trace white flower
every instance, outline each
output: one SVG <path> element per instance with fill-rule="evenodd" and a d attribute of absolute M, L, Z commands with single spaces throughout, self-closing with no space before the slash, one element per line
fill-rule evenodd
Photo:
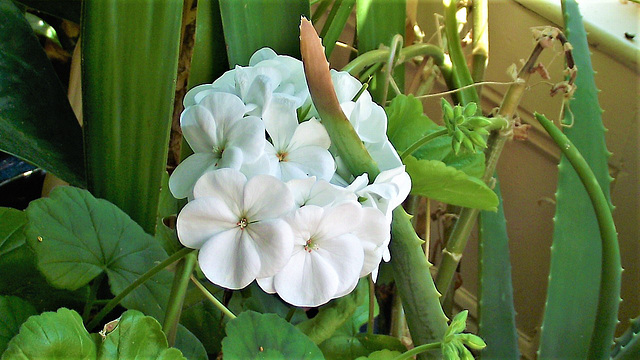
<path fill-rule="evenodd" d="M 364 174 L 355 179 L 348 188 L 358 196 L 363 206 L 376 208 L 384 214 L 389 223 L 391 223 L 392 211 L 404 201 L 408 195 L 411 189 L 411 180 L 409 176 L 405 171 L 404 165 L 393 169 L 384 171 L 378 175 L 372 184 L 368 185 L 368 174 Z"/>
<path fill-rule="evenodd" d="M 291 228 L 281 217 L 291 211 L 294 205 L 292 194 L 284 183 L 270 175 L 258 175 L 247 181 L 246 177 L 235 169 L 220 169 L 205 173 L 197 182 L 194 189 L 194 199 L 185 206 L 178 216 L 177 223 L 177 233 L 182 244 L 190 248 L 200 249 L 198 258 L 200 267 L 207 278 L 212 282 L 220 286 L 231 289 L 239 289 L 245 287 L 258 277 L 267 277 L 275 275 L 288 261 L 293 247 L 293 236 Z"/>
<path fill-rule="evenodd" d="M 335 164 L 333 158 L 327 149 L 330 145 L 330 139 L 323 125 L 313 118 L 298 125 L 295 108 L 279 102 L 272 102 L 264 112 L 263 119 L 267 131 L 273 144 L 267 144 L 265 151 L 270 162 L 272 174 L 284 181 L 306 178 L 314 175 L 320 179 L 330 180 L 335 170 Z"/>
<path fill-rule="evenodd" d="M 245 106 L 237 96 L 225 93 L 211 93 L 200 100 L 198 104 L 189 107 L 181 114 L 181 126 L 184 136 L 194 153 L 179 164 L 171 176 L 169 182 L 170 190 L 176 198 L 183 198 L 191 196 L 193 187 L 199 177 L 208 170 L 226 167 L 240 169 L 243 163 L 256 161 L 262 154 L 264 150 L 264 124 L 259 118 L 250 116 L 243 118 L 245 111 Z"/>
<path fill-rule="evenodd" d="M 345 188 L 334 185 L 324 180 L 317 180 L 313 177 L 302 179 L 296 179 L 288 181 L 287 184 L 294 196 L 295 206 L 300 207 L 307 205 L 314 205 L 323 207 L 332 205 L 347 201 L 357 201 L 357 196 L 353 192 Z"/>
<path fill-rule="evenodd" d="M 258 279 L 258 284 L 267 292 L 277 292 L 282 299 L 295 306 L 314 307 L 323 304 L 336 297 L 344 295 L 352 290 L 360 275 L 364 262 L 364 249 L 361 241 L 352 233 L 360 222 L 362 215 L 362 207 L 357 202 L 346 202 L 334 207 L 324 208 L 312 205 L 305 206 L 296 211 L 289 219 L 294 235 L 294 249 L 288 263 L 272 278 Z"/>

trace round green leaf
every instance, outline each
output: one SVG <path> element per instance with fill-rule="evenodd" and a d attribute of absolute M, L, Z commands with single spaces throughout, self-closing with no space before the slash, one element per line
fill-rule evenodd
<path fill-rule="evenodd" d="M 440 161 L 430 160 L 419 160 L 409 155 L 404 161 L 406 169 L 410 176 L 412 181 L 412 188 L 411 193 L 415 195 L 419 195 L 454 205 L 485 210 L 496 210 L 498 203 L 497 195 L 483 182 L 479 179 L 468 175 L 464 172 L 451 167 Z"/>
<path fill-rule="evenodd" d="M 185 359 L 182 354 L 178 349 L 169 349 L 166 337 L 162 330 L 161 325 L 153 317 L 147 316 L 136 310 L 129 310 L 122 314 L 122 315 L 113 331 L 107 334 L 100 348 L 98 360 L 117 359 L 161 359 L 165 360 L 174 359 L 178 360 Z"/>
<path fill-rule="evenodd" d="M 19 331 L 21 325 L 32 315 L 36 315 L 37 313 L 33 305 L 17 297 L 11 296 L 0 296 L 0 318 L 3 319 L 0 323 L 0 354 L 5 351 L 9 342 Z"/>
<path fill-rule="evenodd" d="M 222 348 L 225 359 L 323 359 L 322 353 L 312 341 L 292 325 L 277 315 L 273 314 L 262 314 L 251 311 L 242 312 L 236 319 L 229 322 L 226 327 L 227 336 L 222 342 Z"/>
<path fill-rule="evenodd" d="M 96 359 L 96 347 L 91 337 L 84 327 L 80 315 L 72 310 L 62 308 L 55 312 L 45 312 L 40 315 L 31 317 L 21 326 L 18 334 L 9 343 L 7 349 L 1 359 Z"/>
<path fill-rule="evenodd" d="M 393 351 L 386 349 L 374 352 L 370 354 L 366 357 L 360 357 L 355 360 L 392 360 L 401 355 L 402 355 L 402 353 L 397 351 Z"/>
<path fill-rule="evenodd" d="M 112 293 L 117 294 L 160 261 L 168 257 L 159 244 L 128 216 L 114 205 L 105 200 L 94 198 L 88 191 L 71 187 L 58 187 L 52 191 L 49 198 L 44 198 L 32 201 L 26 211 L 29 221 L 26 229 L 27 241 L 36 254 L 38 267 L 52 285 L 59 288 L 74 290 L 83 286 L 103 272 L 107 273 Z M 140 310 L 159 319 L 163 317 L 163 308 L 167 302 L 171 281 L 171 274 L 164 270 L 133 291 L 123 299 L 122 305 L 128 308 Z"/>

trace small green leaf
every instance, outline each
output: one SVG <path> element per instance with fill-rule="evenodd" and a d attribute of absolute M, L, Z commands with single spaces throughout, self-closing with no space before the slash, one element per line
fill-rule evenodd
<path fill-rule="evenodd" d="M 498 199 L 496 195 L 487 185 L 477 178 L 468 175 L 461 171 L 446 165 L 442 161 L 428 160 L 419 160 L 409 155 L 405 160 L 406 169 L 412 180 L 412 188 L 411 193 L 415 195 L 420 195 L 450 204 L 471 208 L 476 208 L 484 210 L 496 210 L 498 203 Z"/>
<path fill-rule="evenodd" d="M 51 64 L 20 10 L 9 0 L 0 0 L 0 87 L 0 149 L 23 159 L 53 173 L 74 185 L 81 186 L 85 185 L 82 132 L 60 83 Z"/>
<path fill-rule="evenodd" d="M 127 310 L 121 317 L 115 329 L 106 336 L 99 351 L 98 360 L 117 359 L 161 359 L 165 360 L 174 359 L 185 359 L 180 351 L 173 348 L 169 350 L 166 337 L 162 330 L 160 323 L 152 317 L 143 315 L 141 312 L 134 310 Z"/>
<path fill-rule="evenodd" d="M 29 221 L 26 231 L 28 244 L 36 253 L 38 267 L 52 285 L 59 288 L 74 290 L 83 286 L 100 274 L 106 272 L 112 292 L 117 294 L 160 261 L 168 257 L 157 241 L 114 205 L 105 200 L 94 198 L 88 191 L 71 187 L 58 187 L 52 191 L 49 198 L 44 198 L 33 201 L 26 210 Z M 124 307 L 141 310 L 159 319 L 163 317 L 163 309 L 166 305 L 172 276 L 164 270 L 126 296 L 122 302 Z"/>
<path fill-rule="evenodd" d="M 376 351 L 370 354 L 366 357 L 363 356 L 356 359 L 357 360 L 392 360 L 401 355 L 402 353 L 398 351 L 393 351 L 386 349 L 384 350 Z"/>
<path fill-rule="evenodd" d="M 0 323 L 0 354 L 5 351 L 10 340 L 19 333 L 20 326 L 32 315 L 36 315 L 37 313 L 35 308 L 29 303 L 17 297 L 11 296 L 0 296 L 0 318 L 4 319 Z"/>
<path fill-rule="evenodd" d="M 183 308 L 181 319 L 181 323 L 201 341 L 205 348 L 208 354 L 217 355 L 221 350 L 221 342 L 225 335 L 224 328 L 224 322 L 222 322 L 222 314 L 211 302 L 204 300 L 193 305 Z"/>
<path fill-rule="evenodd" d="M 347 360 L 362 356 L 367 356 L 373 352 L 385 349 L 400 352 L 406 351 L 406 348 L 399 339 L 388 335 L 360 333 L 353 336 L 339 335 L 331 338 L 322 343 L 320 347 L 324 355 L 327 360 Z"/>
<path fill-rule="evenodd" d="M 97 351 L 93 339 L 85 329 L 80 316 L 77 312 L 62 307 L 56 312 L 45 312 L 40 315 L 31 317 L 21 326 L 18 334 L 10 341 L 7 349 L 2 356 L 3 359 L 96 359 Z"/>
<path fill-rule="evenodd" d="M 300 331 L 280 317 L 274 314 L 261 314 L 251 311 L 247 311 L 242 313 L 235 319 L 228 323 L 226 329 L 228 336 L 221 342 L 225 359 L 254 359 L 258 358 L 281 359 L 322 359 L 322 354 L 316 345 Z"/>

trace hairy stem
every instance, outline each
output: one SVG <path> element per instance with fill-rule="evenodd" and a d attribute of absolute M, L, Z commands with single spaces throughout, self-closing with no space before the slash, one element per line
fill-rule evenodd
<path fill-rule="evenodd" d="M 226 307 L 212 294 L 207 290 L 205 286 L 200 283 L 192 274 L 190 279 L 209 301 L 225 315 L 231 319 L 235 319 L 237 317 Z"/>

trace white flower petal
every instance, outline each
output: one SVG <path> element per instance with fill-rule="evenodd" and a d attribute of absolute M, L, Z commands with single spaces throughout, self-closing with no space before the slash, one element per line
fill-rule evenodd
<path fill-rule="evenodd" d="M 264 153 L 256 161 L 248 163 L 244 162 L 240 170 L 249 179 L 257 175 L 263 174 L 266 175 L 274 175 L 273 172 L 271 159 L 269 158 L 268 154 Z M 264 142 L 269 143 L 265 139 Z M 278 160 L 275 160 L 276 165 Z"/>
<path fill-rule="evenodd" d="M 257 278 L 256 281 L 262 290 L 269 294 L 273 294 L 276 293 L 275 287 L 274 284 L 274 276 L 269 276 L 271 277 Z"/>
<path fill-rule="evenodd" d="M 305 146 L 292 150 L 288 153 L 287 160 L 289 163 L 294 164 L 307 174 L 307 176 L 315 176 L 319 179 L 330 180 L 335 170 L 335 162 L 329 151 L 318 146 Z"/>
<path fill-rule="evenodd" d="M 279 178 L 283 181 L 288 181 L 294 179 L 302 179 L 306 178 L 310 176 L 307 172 L 303 170 L 299 164 L 287 161 L 285 162 L 278 162 L 277 165 L 278 169 L 277 174 L 279 174 L 278 178 Z"/>
<path fill-rule="evenodd" d="M 272 102 L 264 109 L 263 116 L 263 122 L 264 120 L 266 130 L 271 138 L 274 147 L 276 152 L 287 151 L 290 141 L 298 126 L 297 116 L 295 108 L 288 106 L 284 103 L 278 102 Z"/>
<path fill-rule="evenodd" d="M 397 167 L 402 166 L 402 162 L 400 158 L 392 144 L 387 140 L 380 143 L 365 143 L 365 146 L 374 160 L 375 160 L 378 166 L 381 171 L 392 169 Z"/>
<path fill-rule="evenodd" d="M 227 127 L 232 126 L 234 122 L 239 120 L 244 116 L 245 110 L 245 105 L 241 99 L 235 95 L 223 92 L 215 92 L 203 98 L 199 103 L 199 105 L 206 107 L 211 113 L 217 124 L 219 133 L 224 133 Z"/>
<path fill-rule="evenodd" d="M 255 66 L 262 61 L 272 59 L 276 57 L 277 55 L 275 51 L 268 47 L 264 47 L 256 51 L 251 57 L 249 61 L 249 66 Z"/>
<path fill-rule="evenodd" d="M 261 278 L 275 275 L 289 261 L 290 255 L 293 249 L 293 233 L 288 223 L 281 219 L 273 219 L 249 224 L 244 231 L 248 233 L 251 238 L 260 257 L 262 265 L 257 277 Z"/>
<path fill-rule="evenodd" d="M 387 118 L 383 108 L 373 102 L 369 103 L 366 103 L 358 101 L 353 116 L 357 116 L 359 118 L 353 120 L 349 119 L 351 123 L 357 122 L 357 128 L 356 130 L 363 142 L 367 142 L 374 143 L 386 141 Z"/>
<path fill-rule="evenodd" d="M 308 177 L 306 178 L 298 179 L 294 179 L 290 180 L 286 183 L 292 193 L 294 197 L 294 202 L 296 207 L 299 207 L 306 204 L 306 203 L 310 197 L 311 190 L 316 182 L 316 177 Z"/>
<path fill-rule="evenodd" d="M 225 202 L 218 198 L 209 197 L 192 200 L 181 211 L 178 216 L 176 225 L 178 237 L 183 245 L 190 248 L 201 248 L 205 242 L 215 235 L 237 227 L 237 216 L 228 206 Z"/>
<path fill-rule="evenodd" d="M 211 152 L 215 147 L 219 145 L 219 141 L 216 121 L 211 113 L 206 107 L 195 105 L 186 109 L 181 115 L 180 123 L 183 134 L 189 145 L 194 152 Z"/>
<path fill-rule="evenodd" d="M 196 182 L 194 189 L 194 197 L 197 199 L 203 197 L 209 197 L 214 196 L 224 201 L 234 214 L 238 216 L 242 215 L 243 211 L 242 204 L 244 186 L 247 180 L 245 176 L 237 170 L 225 168 L 207 172 Z"/>
<path fill-rule="evenodd" d="M 184 107 L 187 108 L 190 106 L 194 105 L 197 103 L 195 99 L 197 95 L 201 93 L 202 92 L 209 91 L 213 89 L 213 85 L 211 84 L 202 84 L 194 87 L 187 92 L 184 97 L 183 102 Z"/>
<path fill-rule="evenodd" d="M 318 237 L 323 239 L 328 238 L 332 238 L 352 231 L 357 227 L 361 220 L 362 214 L 362 207 L 356 201 L 351 201 L 347 202 L 344 202 L 334 207 L 326 208 L 323 216 L 316 233 Z"/>
<path fill-rule="evenodd" d="M 182 161 L 174 170 L 169 179 L 169 188 L 174 197 L 180 199 L 192 196 L 195 183 L 206 170 L 215 167 L 216 162 L 219 160 L 213 153 L 195 153 Z"/>
<path fill-rule="evenodd" d="M 292 210 L 294 206 L 293 196 L 285 183 L 272 176 L 266 175 L 257 175 L 249 180 L 244 187 L 243 198 L 243 207 L 245 210 L 248 221 L 256 221 L 281 217 Z"/>
<path fill-rule="evenodd" d="M 384 214 L 375 208 L 363 208 L 363 216 L 358 228 L 354 231 L 354 235 L 361 241 L 364 251 L 364 263 L 360 273 L 360 277 L 364 276 L 370 273 L 379 266 L 384 250 L 388 245 L 390 241 L 390 225 Z"/>
<path fill-rule="evenodd" d="M 290 144 L 291 148 L 296 148 L 306 146 L 317 146 L 328 149 L 331 144 L 330 138 L 324 126 L 319 121 L 314 118 L 312 118 L 298 125 L 291 139 Z"/>
<path fill-rule="evenodd" d="M 360 90 L 362 85 L 359 81 L 347 72 L 342 72 L 334 70 L 331 70 L 331 76 L 338 99 L 341 104 L 345 102 L 351 101 Z"/>
<path fill-rule="evenodd" d="M 361 243 L 357 237 L 351 234 L 343 234 L 341 235 L 329 238 L 321 237 L 316 241 L 318 248 L 317 250 L 312 250 L 312 254 L 322 257 L 331 268 L 334 269 L 339 276 L 339 285 L 332 297 L 341 296 L 353 290 L 354 284 L 359 279 L 364 260 L 364 251 Z M 330 221 L 325 216 L 323 223 Z"/>
<path fill-rule="evenodd" d="M 236 122 L 226 131 L 225 136 L 227 146 L 235 146 L 241 149 L 244 158 L 252 162 L 258 159 L 264 151 L 265 129 L 264 124 L 259 117 L 250 116 L 242 119 Z"/>
<path fill-rule="evenodd" d="M 236 170 L 240 169 L 242 164 L 244 160 L 244 156 L 242 151 L 239 147 L 232 146 L 225 149 L 222 153 L 221 159 L 219 161 L 216 165 L 216 168 L 231 168 Z"/>
<path fill-rule="evenodd" d="M 237 226 L 236 228 L 216 235 L 204 244 L 199 253 L 198 260 L 201 268 L 205 276 L 212 282 L 217 285 L 230 289 L 240 289 L 245 287 L 251 283 L 255 279 L 261 268 L 261 260 L 254 243 L 246 232 L 240 230 Z"/>
<path fill-rule="evenodd" d="M 304 307 L 315 307 L 323 304 L 327 302 L 332 298 L 339 286 L 339 274 L 327 263 L 325 259 L 313 252 L 310 254 L 303 250 L 300 250 L 293 254 L 287 264 L 274 278 L 274 287 L 283 300 L 295 306 Z"/>

